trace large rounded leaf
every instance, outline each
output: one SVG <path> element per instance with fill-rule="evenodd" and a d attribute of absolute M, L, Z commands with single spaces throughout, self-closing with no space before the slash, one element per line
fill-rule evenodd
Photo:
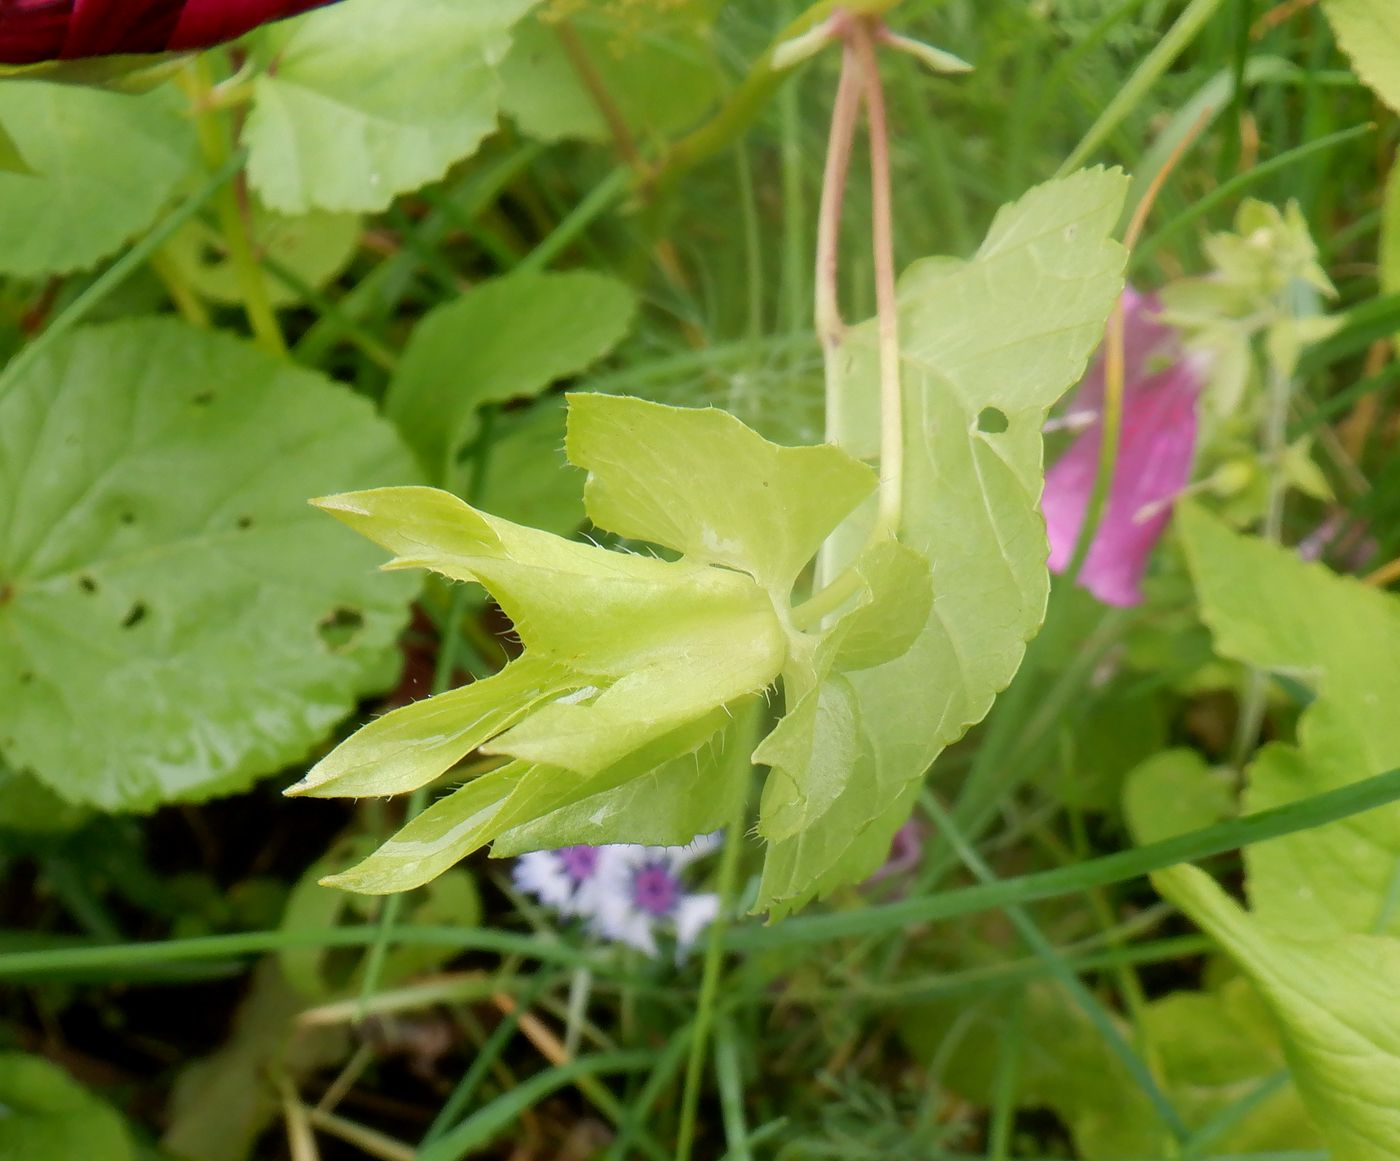
<path fill-rule="evenodd" d="M 304 756 L 364 693 L 389 683 L 397 665 L 394 644 L 417 582 L 374 572 L 381 554 L 306 504 L 308 496 L 413 479 L 410 455 L 368 403 L 322 377 L 290 367 L 239 342 L 164 320 L 89 329 L 59 345 L 18 379 L 0 380 L 0 759 L 17 771 L 32 773 L 70 800 L 126 810 L 231 791 Z"/>
<path fill-rule="evenodd" d="M 0 172 L 0 272 L 30 277 L 90 267 L 150 225 L 197 162 L 194 132 L 177 94 L 168 87 L 140 96 L 28 80 L 0 82 L 0 117 L 31 172 Z"/>

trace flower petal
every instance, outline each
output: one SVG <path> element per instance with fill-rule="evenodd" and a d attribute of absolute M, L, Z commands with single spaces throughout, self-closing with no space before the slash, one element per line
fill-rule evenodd
<path fill-rule="evenodd" d="M 1141 583 L 1151 552 L 1167 524 L 1172 502 L 1189 481 L 1197 433 L 1196 402 L 1201 380 L 1190 365 L 1183 362 L 1132 388 L 1126 396 L 1120 444 L 1108 502 L 1079 579 L 1080 583 L 1106 604 L 1128 606 L 1142 601 Z M 1096 422 L 1047 473 L 1042 504 L 1051 545 L 1049 566 L 1061 573 L 1070 562 L 1094 484 L 1103 425 Z"/>

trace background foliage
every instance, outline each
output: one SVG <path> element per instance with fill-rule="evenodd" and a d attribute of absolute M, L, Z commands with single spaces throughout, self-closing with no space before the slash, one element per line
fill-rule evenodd
<path fill-rule="evenodd" d="M 1400 333 L 1400 182 L 1391 177 L 1400 102 L 1400 24 L 1386 0 L 1267 4 L 1259 0 L 905 0 L 889 23 L 976 63 L 953 77 L 887 51 L 908 436 L 905 547 L 862 558 L 860 606 L 809 656 L 748 628 L 805 593 L 801 566 L 875 479 L 840 452 L 779 451 L 715 412 L 669 412 L 608 398 L 721 409 L 782 446 L 836 440 L 857 459 L 876 453 L 874 324 L 854 327 L 830 413 L 812 320 L 812 247 L 838 51 L 778 76 L 764 62 L 798 5 L 706 0 L 419 0 L 409 7 L 350 0 L 106 89 L 55 77 L 0 80 L 0 642 L 0 1155 L 33 1158 L 775 1157 L 1371 1160 L 1399 1154 L 1400 1005 L 1395 998 L 1400 649 L 1391 560 L 1400 553 L 1393 335 Z M 631 775 L 564 802 L 550 749 L 503 823 L 498 856 L 563 841 L 679 842 L 751 811 L 714 878 L 738 912 L 808 910 L 774 925 L 724 920 L 703 954 L 651 960 L 601 942 L 530 901 L 483 851 L 408 894 L 375 900 L 318 885 L 367 858 L 427 801 L 426 784 L 493 786 L 477 742 L 364 766 L 410 799 L 282 799 L 361 723 L 457 685 L 471 703 L 518 676 L 539 642 L 503 591 L 375 568 L 384 554 L 304 503 L 314 496 L 427 483 L 564 545 L 489 525 L 504 551 L 728 587 L 721 633 L 695 596 L 695 653 L 654 701 L 630 700 L 597 745 L 645 741 Z M 1042 428 L 1099 343 L 1124 262 L 1211 360 L 1194 479 L 1134 608 L 1108 608 L 1045 572 L 1041 518 Z M 637 604 L 586 590 L 556 618 L 594 656 L 620 651 L 650 623 Z M 866 192 L 854 180 L 840 237 L 846 316 L 875 313 Z M 750 680 L 697 693 L 703 651 L 719 674 L 746 663 Z M 718 550 L 694 532 L 719 513 L 738 546 Z M 909 812 L 914 858 L 881 864 Z M 1115 240 L 1142 206 L 1151 213 L 1129 254 Z M 854 556 L 864 508 L 827 551 Z M 646 735 L 674 706 L 684 692 L 695 715 Z M 663 637 L 685 621 L 672 602 L 651 618 Z M 782 671 L 786 704 L 751 696 Z M 742 758 L 761 735 L 762 790 Z"/>

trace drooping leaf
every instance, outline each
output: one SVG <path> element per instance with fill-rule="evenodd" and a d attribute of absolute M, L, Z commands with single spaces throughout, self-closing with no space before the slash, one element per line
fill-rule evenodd
<path fill-rule="evenodd" d="M 1323 8 L 1341 46 L 1351 61 L 1356 72 L 1390 107 L 1400 112 L 1400 8 L 1388 0 L 1324 0 Z"/>
<path fill-rule="evenodd" d="M 996 693 L 1008 683 L 1044 613 L 1048 590 L 1044 525 L 1036 506 L 1043 479 L 1041 429 L 1048 409 L 1081 375 L 1121 286 L 1122 248 L 1107 238 L 1120 212 L 1127 180 L 1117 172 L 1087 171 L 1037 188 L 998 215 L 980 251 L 966 264 L 942 259 L 918 262 L 905 273 L 900 288 L 906 441 L 905 516 L 899 539 L 932 565 L 933 611 L 919 639 L 899 659 L 848 676 L 872 750 L 870 770 L 799 834 L 770 848 L 758 905 L 779 914 L 815 894 L 864 877 L 884 858 L 890 838 L 905 819 L 923 772 L 943 748 L 985 715 Z M 840 444 L 858 455 L 873 455 L 878 445 L 878 383 L 871 327 L 855 334 L 835 413 Z"/>
<path fill-rule="evenodd" d="M 313 210 L 377 212 L 387 208 L 395 196 L 442 178 L 451 164 L 470 155 L 495 125 L 500 85 L 494 68 L 509 47 L 509 29 L 535 0 L 418 0 L 408 5 L 387 5 L 377 0 L 344 0 L 298 20 L 285 37 L 277 37 L 275 67 L 255 81 L 253 106 L 242 138 L 250 151 L 248 176 L 266 205 L 285 214 L 301 214 Z"/>
<path fill-rule="evenodd" d="M 1265 747 L 1247 772 L 1246 809 L 1254 812 L 1338 787 L 1400 766 L 1400 601 L 1391 595 L 1335 575 L 1276 546 L 1235 533 L 1193 504 L 1179 511 L 1178 524 L 1197 589 L 1202 615 L 1222 655 L 1263 669 L 1285 673 L 1311 687 L 1317 695 L 1298 723 L 1298 746 L 1276 743 Z M 1400 853 L 1400 808 L 1393 805 L 1247 849 L 1249 897 L 1257 914 L 1274 923 L 1299 926 L 1318 935 L 1373 931 L 1383 911 Z M 1400 934 L 1400 914 L 1387 922 L 1387 931 Z"/>
<path fill-rule="evenodd" d="M 1400 1107 L 1393 1097 L 1400 1085 L 1400 1020 L 1395 1017 L 1394 980 L 1400 977 L 1400 942 L 1390 937 L 1354 934 L 1320 939 L 1306 927 L 1293 922 L 1285 926 L 1245 914 L 1202 870 L 1184 865 L 1152 876 L 1156 889 L 1186 912 L 1226 949 L 1255 979 L 1284 1031 L 1287 1057 L 1300 1093 L 1329 1147 L 1333 1161 L 1386 1161 L 1400 1154 Z"/>
<path fill-rule="evenodd" d="M 101 1158 L 105 1161 L 130 1161 L 135 1152 L 124 1121 L 112 1107 L 87 1091 L 58 1066 L 40 1058 L 19 1053 L 0 1053 L 0 1156 L 35 1161 L 61 1161 L 68 1158 Z"/>
<path fill-rule="evenodd" d="M 568 5 L 565 18 L 591 68 L 605 79 L 610 99 L 633 136 L 673 133 L 697 121 L 718 98 L 720 74 L 714 58 L 712 32 L 714 3 L 710 0 L 685 0 L 648 12 L 646 18 L 600 0 Z M 550 141 L 571 138 L 605 143 L 612 132 L 565 49 L 557 16 L 547 10 L 519 25 L 511 49 L 500 68 L 503 83 L 502 108 L 527 135 Z"/>
<path fill-rule="evenodd" d="M 341 273 L 357 251 L 363 220 L 356 214 L 316 213 L 287 217 L 268 211 L 255 201 L 248 215 L 254 249 L 315 290 L 321 287 Z M 243 300 L 237 273 L 217 228 L 196 219 L 176 234 L 163 251 L 190 288 L 209 300 L 237 304 Z M 264 278 L 272 305 L 278 308 L 299 303 L 303 295 L 271 272 Z"/>
<path fill-rule="evenodd" d="M 144 321 L 88 330 L 57 344 L 19 378 L 0 379 L 0 637 L 0 756 L 13 769 L 28 770 L 69 800 L 125 810 L 233 791 L 301 757 L 366 693 L 390 682 L 397 667 L 396 639 L 416 584 L 411 578 L 377 577 L 370 570 L 377 554 L 306 506 L 305 497 L 333 488 L 414 478 L 409 454 L 366 402 L 317 375 L 285 365 L 241 343 L 166 321 Z"/>
<path fill-rule="evenodd" d="M 26 277 L 66 273 L 91 266 L 150 225 L 196 163 L 197 153 L 193 131 L 176 93 L 168 87 L 138 97 L 81 87 L 30 81 L 0 81 L 0 116 L 32 173 L 0 166 L 0 272 Z"/>
<path fill-rule="evenodd" d="M 239 1007 L 230 1038 L 209 1056 L 186 1065 L 178 1075 L 171 1099 L 170 1122 L 161 1143 L 171 1155 L 210 1161 L 250 1161 L 258 1140 L 280 1111 L 278 1092 L 269 1075 L 280 1074 L 293 1081 L 318 1068 L 327 1067 L 346 1056 L 348 1039 L 342 1027 L 303 1027 L 295 1020 L 305 1005 L 304 998 L 285 981 L 275 959 L 267 959 L 256 967 L 248 993 Z M 104 1154 L 71 1154 L 96 1159 Z"/>
<path fill-rule="evenodd" d="M 384 407 L 437 483 L 448 481 L 459 455 L 478 433 L 481 406 L 535 396 L 557 380 L 578 373 L 609 351 L 626 333 L 636 307 L 632 290 L 613 278 L 588 271 L 557 273 L 518 273 L 481 283 L 457 300 L 430 311 L 416 327 L 386 394 Z"/>

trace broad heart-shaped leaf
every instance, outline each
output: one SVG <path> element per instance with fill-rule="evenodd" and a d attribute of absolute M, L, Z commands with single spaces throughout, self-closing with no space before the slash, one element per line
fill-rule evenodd
<path fill-rule="evenodd" d="M 242 139 L 250 151 L 248 176 L 267 206 L 294 215 L 313 209 L 376 212 L 387 208 L 395 196 L 442 178 L 451 164 L 470 155 L 496 124 L 499 83 L 494 68 L 509 47 L 509 29 L 535 0 L 415 0 L 410 4 L 387 4 L 379 0 L 346 0 L 301 18 L 281 44 L 272 68 L 255 82 L 253 107 Z"/>
<path fill-rule="evenodd" d="M 746 571 L 784 603 L 796 578 L 823 540 L 877 486 L 874 472 L 833 446 L 786 448 L 767 441 L 727 413 L 714 409 L 679 409 L 618 396 L 573 395 L 570 402 L 566 451 L 572 463 L 589 470 L 584 501 L 592 523 L 626 537 L 649 541 L 680 552 L 690 559 Z"/>
<path fill-rule="evenodd" d="M 1355 934 L 1319 939 L 1305 923 L 1276 924 L 1245 914 L 1203 871 L 1184 865 L 1152 876 L 1157 890 L 1188 914 L 1250 973 L 1264 994 L 1284 1032 L 1288 1059 L 1302 1098 L 1330 1147 L 1332 1161 L 1388 1161 L 1400 1155 L 1400 1104 L 1394 1097 L 1400 1089 L 1400 1017 L 1395 1004 L 1395 981 L 1400 978 L 1400 941 L 1386 936 Z"/>
<path fill-rule="evenodd" d="M 1041 430 L 1048 408 L 1080 378 L 1122 284 L 1123 249 L 1108 238 L 1120 212 L 1127 182 L 1122 174 L 1093 169 L 1039 187 L 999 213 L 984 244 L 970 261 L 925 260 L 906 271 L 900 289 L 906 447 L 902 542 L 932 565 L 933 612 L 913 647 L 893 661 L 846 675 L 869 753 L 860 773 L 821 816 L 810 818 L 799 833 L 770 846 L 757 906 L 778 913 L 869 873 L 886 854 L 890 838 L 905 818 L 926 768 L 944 748 L 984 715 L 1018 668 L 1026 643 L 1042 621 L 1048 590 L 1046 535 L 1037 504 L 1043 480 Z M 873 455 L 878 445 L 878 382 L 871 326 L 853 335 L 835 417 L 840 444 L 857 455 Z"/>
<path fill-rule="evenodd" d="M 1237 534 L 1193 504 L 1179 508 L 1178 525 L 1198 592 L 1201 612 L 1221 655 L 1265 669 L 1289 674 L 1314 689 L 1317 695 L 1298 723 L 1298 747 L 1276 744 L 1265 747 L 1247 773 L 1246 808 L 1254 812 L 1336 788 L 1400 766 L 1400 600 L 1303 560 L 1278 546 Z M 1389 806 L 1247 849 L 1249 900 L 1261 918 L 1321 937 L 1345 932 L 1372 933 L 1385 913 L 1400 853 L 1400 806 Z M 1385 930 L 1400 935 L 1400 916 L 1391 915 Z"/>
<path fill-rule="evenodd" d="M 129 1161 L 135 1154 L 124 1120 L 114 1109 L 79 1085 L 64 1070 L 46 1060 L 18 1053 L 0 1053 L 0 1156 L 31 1161 L 62 1161 L 69 1158 L 100 1158 L 104 1161 Z"/>
<path fill-rule="evenodd" d="M 1400 111 L 1400 7 L 1391 0 L 1324 0 L 1322 6 L 1339 42 L 1360 78 L 1395 110 Z"/>
<path fill-rule="evenodd" d="M 88 268 L 150 225 L 196 163 L 197 151 L 192 127 L 176 92 L 168 86 L 140 97 L 87 88 L 35 81 L 0 81 L 0 120 L 13 137 L 32 173 L 14 172 L 0 165 L 0 272 L 27 278 Z"/>
<path fill-rule="evenodd" d="M 31 772 L 66 798 L 114 809 L 137 809 L 237 790 L 305 755 L 364 694 L 390 683 L 397 667 L 396 640 L 416 585 L 412 578 L 373 575 L 377 553 L 306 506 L 306 497 L 330 488 L 413 479 L 411 456 L 367 402 L 318 375 L 292 368 L 245 344 L 166 320 L 91 328 L 61 342 L 19 377 L 0 380 L 0 737 L 0 759 L 14 770 Z"/>
<path fill-rule="evenodd" d="M 651 7 L 644 20 L 609 0 L 586 0 L 567 6 L 567 23 L 593 67 L 605 78 L 612 101 L 633 135 L 674 133 L 699 120 L 720 95 L 720 75 L 713 48 L 714 0 L 675 0 Z M 500 69 L 504 86 L 501 109 L 529 136 L 551 141 L 572 138 L 606 143 L 612 132 L 567 53 L 556 18 L 547 8 L 518 26 L 511 49 Z"/>
<path fill-rule="evenodd" d="M 480 283 L 457 300 L 429 312 L 415 328 L 385 397 L 384 409 L 419 456 L 435 483 L 447 483 L 460 452 L 477 436 L 481 406 L 532 397 L 560 378 L 579 373 L 614 347 L 631 325 L 636 299 L 629 287 L 608 276 L 588 271 L 556 273 L 518 273 Z"/>

